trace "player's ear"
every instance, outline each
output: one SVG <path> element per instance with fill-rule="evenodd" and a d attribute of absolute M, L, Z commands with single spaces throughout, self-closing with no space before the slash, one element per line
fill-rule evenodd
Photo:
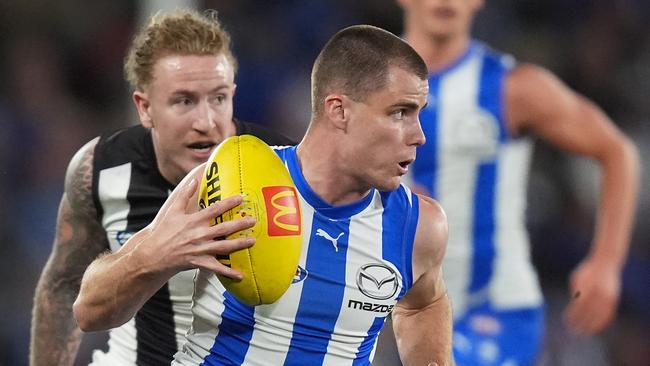
<path fill-rule="evenodd" d="M 326 96 L 324 102 L 324 113 L 333 124 L 337 128 L 345 130 L 347 126 L 347 124 L 349 117 L 349 112 L 345 105 L 345 100 L 347 99 L 344 95 L 336 94 L 331 94 Z"/>
<path fill-rule="evenodd" d="M 150 111 L 150 104 L 147 93 L 142 91 L 136 90 L 133 94 L 132 98 L 135 105 L 142 125 L 147 128 L 152 128 L 153 124 Z"/>

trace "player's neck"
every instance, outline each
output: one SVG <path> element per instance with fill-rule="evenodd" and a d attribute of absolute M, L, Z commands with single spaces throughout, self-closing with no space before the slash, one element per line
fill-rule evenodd
<path fill-rule="evenodd" d="M 303 176 L 313 191 L 323 200 L 332 205 L 343 205 L 359 201 L 367 195 L 371 187 L 360 183 L 350 175 L 345 173 L 343 169 L 346 165 L 336 146 L 336 137 L 319 134 L 311 134 L 309 130 L 297 148 L 297 156 Z"/>
<path fill-rule="evenodd" d="M 459 58 L 468 49 L 471 38 L 469 34 L 451 35 L 447 37 L 434 37 L 422 32 L 407 32 L 405 34 L 405 38 L 410 45 L 416 50 L 426 63 L 429 72 L 434 73 L 443 69 Z"/>

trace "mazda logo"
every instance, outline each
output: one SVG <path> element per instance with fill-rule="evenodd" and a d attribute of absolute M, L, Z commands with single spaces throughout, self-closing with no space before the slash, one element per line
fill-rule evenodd
<path fill-rule="evenodd" d="M 364 295 L 377 300 L 385 300 L 393 297 L 399 287 L 399 279 L 397 273 L 390 267 L 381 263 L 370 263 L 361 266 L 357 274 L 357 285 L 359 289 Z"/>

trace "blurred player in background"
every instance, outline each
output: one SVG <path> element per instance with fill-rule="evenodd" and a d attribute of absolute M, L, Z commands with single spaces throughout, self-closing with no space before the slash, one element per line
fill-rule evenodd
<path fill-rule="evenodd" d="M 532 137 L 539 137 L 562 150 L 591 158 L 599 164 L 601 171 L 601 192 L 597 224 L 590 253 L 572 273 L 569 283 L 570 302 L 565 314 L 568 327 L 578 334 L 593 335 L 605 329 L 615 317 L 621 289 L 621 273 L 628 249 L 638 183 L 638 158 L 636 148 L 597 106 L 572 90 L 547 70 L 530 64 L 516 64 L 510 56 L 499 53 L 471 38 L 470 29 L 475 14 L 483 5 L 483 0 L 398 0 L 404 11 L 404 37 L 425 60 L 429 71 L 429 99 L 421 117 L 427 143 L 419 148 L 410 179 L 414 190 L 436 198 L 447 211 L 449 223 L 449 248 L 444 262 L 445 276 L 454 312 L 454 356 L 459 365 L 532 365 L 536 357 L 544 334 L 543 300 L 536 273 L 530 259 L 529 241 L 525 226 L 527 176 L 532 150 Z"/>
<path fill-rule="evenodd" d="M 201 14 L 186 9 L 154 16 L 135 38 L 125 62 L 126 75 L 134 90 L 133 99 L 142 124 L 96 138 L 81 148 L 69 164 L 57 221 L 57 231 L 51 255 L 43 271 L 35 294 L 30 359 L 32 365 L 72 365 L 80 342 L 81 333 L 72 315 L 73 302 L 78 292 L 82 276 L 90 262 L 106 251 L 118 251 L 130 236 L 150 223 L 174 186 L 192 169 L 207 159 L 217 144 L 227 137 L 237 134 L 254 134 L 270 144 L 287 145 L 290 140 L 255 125 L 233 119 L 234 80 L 236 61 L 230 49 L 230 36 L 223 30 L 214 13 Z M 209 250 L 199 251 L 190 244 L 197 238 L 188 235 L 174 246 L 148 248 L 147 256 L 136 263 L 125 261 L 119 263 L 124 271 L 109 281 L 88 286 L 85 291 L 98 294 L 94 302 L 76 304 L 77 319 L 84 330 L 100 330 L 122 325 L 110 331 L 109 352 L 95 351 L 92 363 L 97 365 L 168 365 L 190 323 L 189 308 L 192 290 L 192 271 L 182 272 L 157 286 L 145 288 L 124 285 L 130 280 L 145 278 L 151 273 L 196 268 L 202 260 L 249 244 L 241 242 L 217 242 Z M 252 225 L 251 221 L 241 220 L 235 224 L 214 226 L 224 235 Z M 93 265 L 95 270 L 114 263 L 112 255 L 106 255 Z M 238 204 L 237 199 L 222 201 L 214 210 L 225 210 Z"/>

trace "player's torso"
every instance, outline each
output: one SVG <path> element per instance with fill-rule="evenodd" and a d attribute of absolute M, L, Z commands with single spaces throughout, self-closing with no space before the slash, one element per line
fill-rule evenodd
<path fill-rule="evenodd" d="M 151 222 L 173 188 L 158 172 L 150 132 L 139 126 L 123 129 L 110 136 L 103 137 L 96 147 L 94 158 L 93 194 L 102 224 L 106 231 L 111 251 L 117 251 L 132 234 L 142 229 Z M 93 365 L 150 365 L 169 364 L 191 322 L 190 304 L 191 300 L 193 271 L 186 271 L 175 276 L 156 293 L 130 321 L 121 326 L 110 331 L 109 346 L 108 352 L 96 351 L 93 356 Z"/>
<path fill-rule="evenodd" d="M 119 249 L 132 234 L 142 229 L 152 221 L 174 187 L 162 177 L 158 169 L 150 132 L 139 125 L 118 131 L 110 136 L 103 136 L 95 150 L 93 173 L 93 196 L 112 251 Z M 93 356 L 93 365 L 168 365 L 184 341 L 185 335 L 191 323 L 190 307 L 192 299 L 194 269 L 176 274 L 139 310 L 135 317 L 123 325 L 110 331 L 109 348 L 107 353 L 96 351 Z M 286 139 L 259 126 L 236 121 L 238 134 L 245 133 L 256 135 L 271 144 L 286 144 Z"/>
<path fill-rule="evenodd" d="M 432 196 L 438 200 L 447 213 L 449 225 L 449 241 L 444 266 L 446 281 L 456 314 L 462 314 L 468 306 L 488 302 L 498 307 L 513 307 L 537 305 L 541 300 L 536 277 L 529 259 L 529 244 L 525 226 L 526 190 L 529 165 L 532 149 L 532 142 L 526 137 L 515 138 L 508 133 L 504 116 L 504 85 L 506 76 L 513 63 L 511 57 L 498 54 L 478 42 L 473 42 L 463 56 L 448 68 L 429 76 L 430 92 L 428 105 L 421 113 L 421 122 L 428 142 L 418 149 L 416 161 L 412 168 L 413 180 L 427 189 Z"/>
<path fill-rule="evenodd" d="M 374 191 L 362 201 L 344 207 L 332 207 L 321 201 L 307 186 L 295 160 L 295 149 L 289 148 L 279 154 L 287 163 L 300 195 L 303 236 L 302 252 L 294 280 L 285 294 L 274 304 L 252 307 L 244 306 L 224 291 L 216 276 L 203 272 L 198 274 L 193 309 L 194 319 L 189 338 L 190 342 L 175 359 L 180 364 L 197 363 L 239 365 L 362 365 L 369 363 L 374 352 L 376 337 L 390 311 L 411 285 L 411 252 L 417 217 L 417 208 L 412 208 L 411 195 L 404 187 L 390 194 Z"/>

